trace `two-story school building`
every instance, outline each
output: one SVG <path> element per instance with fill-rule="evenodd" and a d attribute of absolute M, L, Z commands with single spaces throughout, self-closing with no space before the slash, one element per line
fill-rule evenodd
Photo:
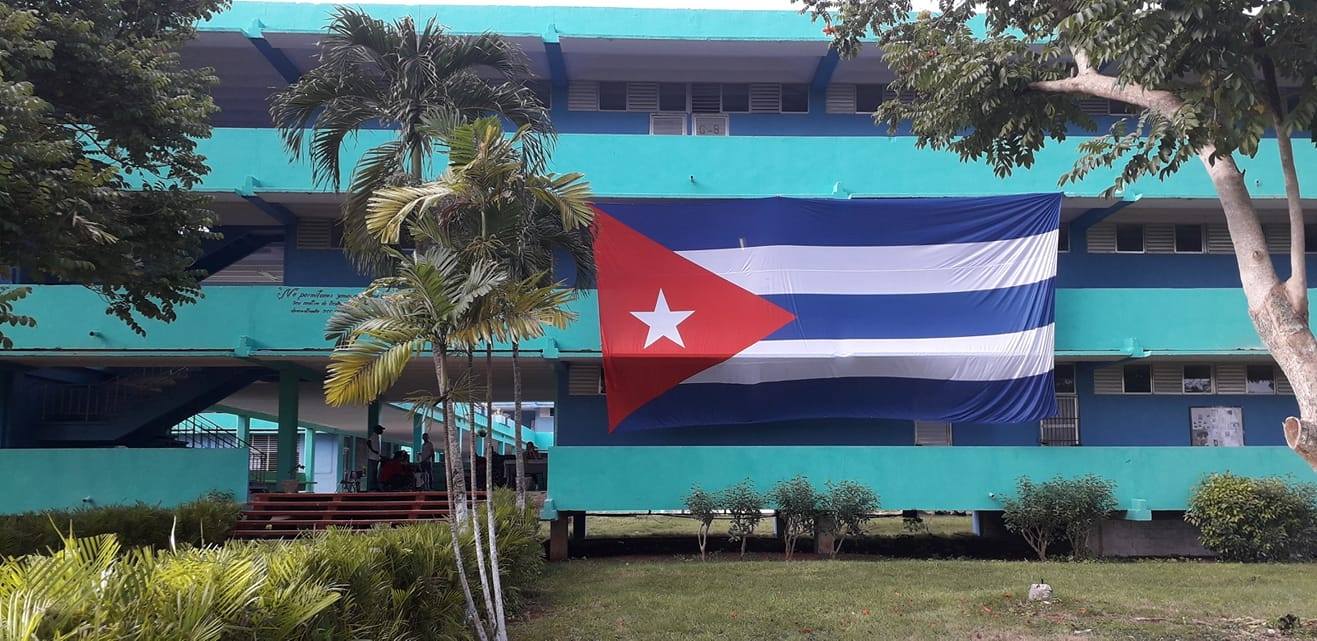
<path fill-rule="evenodd" d="M 1177 520 L 1193 484 L 1210 471 L 1317 478 L 1284 444 L 1280 421 L 1298 411 L 1291 389 L 1250 325 L 1223 216 L 1206 173 L 1192 165 L 1164 181 L 1142 180 L 1115 198 L 1100 197 L 1112 174 L 1102 171 L 1064 189 L 1056 284 L 1056 416 L 1040 423 L 991 425 L 895 420 L 838 420 L 608 433 L 596 299 L 588 290 L 575 304 L 576 324 L 523 346 L 526 399 L 537 403 L 519 422 L 497 419 L 494 437 L 503 449 L 517 428 L 549 451 L 547 518 L 584 512 L 675 510 L 693 483 L 717 489 L 748 477 L 762 488 L 799 473 L 817 482 L 852 479 L 872 485 L 888 509 L 997 511 L 1018 478 L 1096 473 L 1114 481 L 1127 527 Z M 366 426 L 381 422 L 398 446 L 413 446 L 424 425 L 407 417 L 404 395 L 434 384 L 428 358 L 418 359 L 389 396 L 370 408 L 328 408 L 319 391 L 331 347 L 321 331 L 335 304 L 368 282 L 345 259 L 337 217 L 341 196 L 312 181 L 309 163 L 291 161 L 268 117 L 268 97 L 316 64 L 317 43 L 332 7 L 323 4 L 240 2 L 208 22 L 182 52 L 187 65 L 214 67 L 219 77 L 214 135 L 199 145 L 212 170 L 199 189 L 213 195 L 224 238 L 211 244 L 196 265 L 209 271 L 203 300 L 181 310 L 174 324 L 148 323 L 144 338 L 103 313 L 94 293 L 74 285 L 38 285 L 22 306 L 40 325 L 12 330 L 15 348 L 0 354 L 0 457 L 10 475 L 0 511 L 136 500 L 178 502 L 215 488 L 246 492 L 250 453 L 244 448 L 187 448 L 177 425 L 258 434 L 273 473 L 287 479 L 301 464 L 317 489 L 328 489 L 363 456 Z M 796 12 L 539 7 L 366 5 L 378 18 L 435 17 L 457 34 L 503 33 L 524 50 L 559 134 L 552 168 L 585 173 L 602 204 L 643 199 L 949 197 L 1053 192 L 1089 131 L 1048 147 L 1034 167 L 1002 180 L 987 165 L 962 163 L 954 154 L 916 149 L 914 136 L 877 127 L 869 115 L 882 101 L 904 99 L 886 89 L 891 76 L 877 50 L 841 61 L 818 26 Z M 1289 229 L 1275 141 L 1264 141 L 1256 158 L 1242 159 L 1279 271 L 1286 274 Z M 1317 152 L 1303 144 L 1296 150 L 1304 194 L 1317 195 Z M 499 401 L 511 400 L 508 349 L 498 350 L 494 370 Z M 1127 114 L 1125 105 L 1091 99 L 1085 106 L 1103 126 Z M 347 152 L 349 169 L 361 151 L 394 135 L 382 129 L 363 131 Z M 1309 246 L 1317 249 L 1317 201 L 1310 203 Z"/>

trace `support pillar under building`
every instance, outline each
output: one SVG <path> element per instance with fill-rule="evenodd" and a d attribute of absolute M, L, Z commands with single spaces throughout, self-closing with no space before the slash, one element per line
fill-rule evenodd
<path fill-rule="evenodd" d="M 572 514 L 564 512 L 560 512 L 555 519 L 550 522 L 550 530 L 548 559 L 552 562 L 565 561 L 568 557 L 568 524 Z"/>
<path fill-rule="evenodd" d="M 279 387 L 276 476 L 279 482 L 297 479 L 297 442 L 299 434 L 298 416 L 299 394 L 299 378 L 295 372 L 286 369 L 279 372 Z"/>
<path fill-rule="evenodd" d="M 424 414 L 421 412 L 417 412 L 413 414 L 412 445 L 412 451 L 413 461 L 419 461 L 422 447 L 422 436 L 424 432 Z"/>
<path fill-rule="evenodd" d="M 315 492 L 316 443 L 316 431 L 311 428 L 306 428 L 303 449 L 303 463 L 309 491 Z"/>

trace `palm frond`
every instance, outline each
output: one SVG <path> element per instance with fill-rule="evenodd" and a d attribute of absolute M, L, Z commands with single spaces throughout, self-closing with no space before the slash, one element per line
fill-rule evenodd
<path fill-rule="evenodd" d="M 441 180 L 418 187 L 391 187 L 379 189 L 372 194 L 367 205 L 366 228 L 380 243 L 393 244 L 399 242 L 403 225 L 411 218 L 422 218 L 429 210 L 455 198 L 457 194 L 447 181 Z"/>
<path fill-rule="evenodd" d="M 335 349 L 331 355 L 324 387 L 326 403 L 332 406 L 370 403 L 385 393 L 402 375 L 409 361 L 425 347 L 426 339 L 422 337 L 396 342 L 382 339 L 371 333 L 361 333 L 352 336 L 346 344 Z"/>
<path fill-rule="evenodd" d="M 404 42 L 399 23 L 391 24 L 373 17 L 359 8 L 339 6 L 335 8 L 328 29 L 329 35 L 321 40 L 321 63 L 333 69 L 345 70 L 376 66 L 386 70 L 391 68 L 391 56 Z"/>
<path fill-rule="evenodd" d="M 297 81 L 272 96 L 270 110 L 272 122 L 279 130 L 287 151 L 296 159 L 309 152 L 316 162 L 316 150 L 303 147 L 307 133 L 321 130 L 348 129 L 358 128 L 371 119 L 384 117 L 382 87 L 372 75 L 343 74 L 323 65 L 309 71 Z"/>
<path fill-rule="evenodd" d="M 366 294 L 361 294 L 341 303 L 327 321 L 325 332 L 325 339 L 337 342 L 349 340 L 354 334 L 379 332 L 385 335 L 404 334 L 421 334 L 425 329 L 425 325 L 418 321 L 413 311 L 407 308 L 407 301 L 405 297 L 395 295 L 383 297 Z"/>
<path fill-rule="evenodd" d="M 584 181 L 584 175 L 577 173 L 549 174 L 533 176 L 529 187 L 537 201 L 558 211 L 562 219 L 564 229 L 569 230 L 587 227 L 593 223 L 595 211 L 592 202 L 592 193 L 588 182 Z"/>
<path fill-rule="evenodd" d="M 390 257 L 382 250 L 381 243 L 371 234 L 366 224 L 370 196 L 381 188 L 406 180 L 403 166 L 405 151 L 401 142 L 395 140 L 380 145 L 366 152 L 358 163 L 351 185 L 341 207 L 341 216 L 344 232 L 344 243 L 355 266 L 368 273 L 381 273 L 393 263 Z"/>

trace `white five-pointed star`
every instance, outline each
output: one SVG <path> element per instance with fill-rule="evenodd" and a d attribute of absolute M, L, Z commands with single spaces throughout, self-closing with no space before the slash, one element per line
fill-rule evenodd
<path fill-rule="evenodd" d="M 694 310 L 676 311 L 670 309 L 662 289 L 660 288 L 655 306 L 654 311 L 634 311 L 630 313 L 647 325 L 648 330 L 644 347 L 648 348 L 661 338 L 667 338 L 679 346 L 684 348 L 684 343 L 677 326 L 693 314 Z"/>

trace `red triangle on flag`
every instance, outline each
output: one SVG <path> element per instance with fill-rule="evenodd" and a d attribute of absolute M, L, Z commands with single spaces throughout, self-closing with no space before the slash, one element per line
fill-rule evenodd
<path fill-rule="evenodd" d="M 736 285 L 641 234 L 604 212 L 597 209 L 595 253 L 605 383 L 610 433 L 632 412 L 694 375 L 728 359 L 789 323 L 795 317 L 779 306 Z"/>

